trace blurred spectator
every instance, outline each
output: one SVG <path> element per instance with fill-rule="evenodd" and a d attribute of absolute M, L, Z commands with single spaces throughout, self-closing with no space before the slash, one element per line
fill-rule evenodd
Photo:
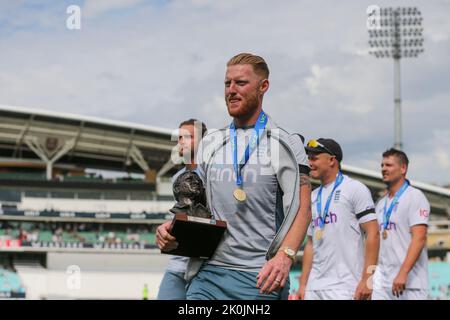
<path fill-rule="evenodd" d="M 62 238 L 63 230 L 60 226 L 54 233 L 52 237 L 52 241 L 55 242 L 62 242 Z"/>
<path fill-rule="evenodd" d="M 138 242 L 140 241 L 140 237 L 138 233 L 131 233 L 131 231 L 129 232 L 127 232 L 127 240 L 129 241 Z"/>
<path fill-rule="evenodd" d="M 115 239 L 116 241 L 115 237 L 116 239 L 115 233 L 111 231 L 111 232 L 108 233 L 107 239 L 106 239 L 108 244 L 114 244 L 116 242 Z"/>
<path fill-rule="evenodd" d="M 98 242 L 102 243 L 105 242 L 105 237 L 102 235 L 98 233 L 97 234 L 97 238 Z"/>
<path fill-rule="evenodd" d="M 28 236 L 26 231 L 22 229 L 19 229 L 18 241 L 19 240 L 24 242 L 28 241 Z"/>

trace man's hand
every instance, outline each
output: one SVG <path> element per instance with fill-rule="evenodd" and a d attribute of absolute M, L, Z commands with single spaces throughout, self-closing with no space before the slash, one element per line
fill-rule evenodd
<path fill-rule="evenodd" d="M 298 291 L 297 292 L 297 299 L 300 300 L 305 300 L 306 285 L 302 284 L 301 284 Z"/>
<path fill-rule="evenodd" d="M 398 297 L 403 294 L 404 289 L 405 291 L 407 279 L 408 275 L 407 272 L 400 270 L 400 271 L 395 278 L 393 282 L 392 290 L 392 294 L 397 297 Z"/>
<path fill-rule="evenodd" d="M 279 251 L 272 259 L 265 263 L 265 264 L 257 276 L 257 282 L 256 287 L 261 288 L 260 291 L 261 294 L 270 294 L 275 291 L 284 287 L 288 279 L 289 275 L 290 268 L 292 264 L 292 260 L 283 252 Z"/>
<path fill-rule="evenodd" d="M 373 289 L 369 288 L 368 283 L 368 278 L 362 278 L 358 285 L 354 295 L 354 300 L 370 300 L 371 298 Z"/>
<path fill-rule="evenodd" d="M 178 247 L 178 243 L 176 242 L 176 238 L 171 235 L 170 236 L 169 230 L 170 232 L 171 221 L 167 221 L 158 227 L 156 232 L 156 236 L 157 244 L 160 249 L 164 251 L 170 251 L 175 249 Z"/>

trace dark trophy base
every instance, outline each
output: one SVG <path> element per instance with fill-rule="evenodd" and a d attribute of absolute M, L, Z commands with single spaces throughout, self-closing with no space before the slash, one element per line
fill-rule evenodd
<path fill-rule="evenodd" d="M 210 259 L 213 255 L 227 227 L 227 225 L 225 221 L 188 216 L 187 214 L 178 213 L 173 219 L 170 232 L 176 239 L 178 246 L 176 249 L 169 251 L 162 251 L 160 252 L 166 254 L 206 259 Z"/>

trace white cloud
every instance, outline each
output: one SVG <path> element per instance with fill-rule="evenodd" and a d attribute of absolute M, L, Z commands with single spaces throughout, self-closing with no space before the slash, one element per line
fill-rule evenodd
<path fill-rule="evenodd" d="M 305 79 L 305 84 L 306 88 L 311 95 L 316 95 L 319 93 L 319 89 L 321 82 L 325 76 L 326 78 L 328 73 L 329 73 L 329 69 L 325 67 L 323 68 L 316 64 L 315 64 L 311 66 L 311 76 L 310 76 Z"/>
<path fill-rule="evenodd" d="M 124 8 L 131 7 L 138 4 L 144 0 L 85 0 L 82 10 L 83 17 L 89 18 L 93 18 L 98 16 L 111 10 L 123 9 Z"/>
<path fill-rule="evenodd" d="M 367 3 L 359 1 L 347 1 L 337 5 L 331 2 L 292 1 L 239 1 L 175 0 L 166 2 L 129 0 L 89 0 L 84 2 L 82 17 L 88 18 L 80 31 L 66 31 L 65 26 L 65 11 L 51 7 L 37 17 L 36 12 L 17 5 L 7 7 L 13 14 L 5 14 L 4 5 L 0 4 L 0 18 L 8 17 L 7 33 L 0 37 L 0 52 L 6 59 L 0 59 L 0 103 L 84 114 L 166 127 L 176 127 L 183 119 L 195 117 L 206 122 L 209 127 L 222 127 L 230 121 L 223 98 L 223 79 L 226 61 L 237 52 L 248 51 L 262 55 L 267 59 L 271 72 L 271 87 L 264 100 L 265 108 L 278 123 L 307 137 L 333 137 L 341 143 L 349 164 L 378 170 L 380 154 L 393 143 L 393 96 L 392 61 L 376 59 L 366 54 L 368 37 L 365 18 Z M 411 1 L 423 9 L 425 33 L 425 52 L 420 58 L 402 61 L 403 120 L 405 149 L 415 162 L 412 174 L 422 180 L 444 184 L 450 182 L 450 176 L 442 173 L 448 166 L 449 141 L 441 137 L 447 134 L 450 95 L 447 86 L 450 81 L 449 41 L 435 41 L 450 33 L 450 21 L 447 16 L 449 4 Z M 400 6 L 402 1 L 378 1 L 380 5 Z M 57 27 L 40 29 L 42 19 Z M 442 149 L 437 151 L 428 141 L 438 141 Z"/>
<path fill-rule="evenodd" d="M 447 173 L 450 168 L 450 129 L 438 129 L 433 131 L 434 139 L 430 140 L 430 145 L 434 145 L 434 154 L 437 160 L 437 163 L 440 169 L 442 169 L 442 173 Z M 446 175 L 450 178 L 450 172 Z"/>
<path fill-rule="evenodd" d="M 431 40 L 435 42 L 443 42 L 448 41 L 449 37 L 450 38 L 448 34 L 439 33 L 435 33 L 430 35 Z"/>
<path fill-rule="evenodd" d="M 435 152 L 434 153 L 440 167 L 445 170 L 450 168 L 450 154 L 448 150 L 449 149 L 445 150 L 442 148 L 436 148 Z"/>

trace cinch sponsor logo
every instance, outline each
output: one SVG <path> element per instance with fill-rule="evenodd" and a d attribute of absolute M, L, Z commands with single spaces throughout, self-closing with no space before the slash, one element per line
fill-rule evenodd
<path fill-rule="evenodd" d="M 334 213 L 330 212 L 325 219 L 325 224 L 336 223 L 337 223 L 337 215 Z M 320 217 L 316 217 L 318 218 L 313 219 L 313 223 L 314 227 L 319 227 Z"/>
<path fill-rule="evenodd" d="M 429 215 L 429 211 L 425 209 L 420 209 L 420 216 L 423 217 L 428 217 Z"/>
<path fill-rule="evenodd" d="M 388 226 L 387 226 L 386 230 L 396 230 L 394 231 L 398 230 L 396 228 L 396 223 L 392 222 L 389 222 Z M 379 225 L 379 229 L 382 230 L 383 230 L 383 223 L 380 223 Z"/>
<path fill-rule="evenodd" d="M 215 165 L 211 167 L 210 176 L 211 181 L 226 182 L 232 182 L 236 181 L 236 175 L 233 167 L 224 167 L 221 165 Z M 245 182 L 249 182 L 256 183 L 259 172 L 256 168 L 249 167 L 244 171 L 242 173 L 242 177 Z"/>

